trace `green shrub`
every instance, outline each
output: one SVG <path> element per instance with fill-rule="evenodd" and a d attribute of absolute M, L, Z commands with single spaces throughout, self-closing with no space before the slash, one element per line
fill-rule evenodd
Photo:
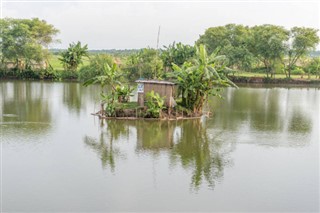
<path fill-rule="evenodd" d="M 99 54 L 90 59 L 90 64 L 85 66 L 81 67 L 79 71 L 79 79 L 86 81 L 87 80 L 93 78 L 97 76 L 103 75 L 104 66 L 105 66 L 108 64 L 111 68 L 114 62 L 114 58 L 112 56 L 105 54 Z"/>
<path fill-rule="evenodd" d="M 70 80 L 74 80 L 78 79 L 78 72 L 68 71 L 60 71 L 58 72 L 57 73 L 57 78 L 61 79 Z"/>
<path fill-rule="evenodd" d="M 297 67 L 291 71 L 291 74 L 294 75 L 301 75 L 305 74 L 304 70 L 301 68 Z"/>
<path fill-rule="evenodd" d="M 50 79 L 55 80 L 59 79 L 59 76 L 55 70 L 51 69 L 43 69 L 45 70 L 41 70 L 40 73 L 40 79 Z"/>
<path fill-rule="evenodd" d="M 276 62 L 278 63 L 275 63 L 273 67 L 275 75 L 276 74 L 283 74 L 284 72 L 285 67 L 284 66 L 282 63 Z"/>
<path fill-rule="evenodd" d="M 101 101 L 106 104 L 105 111 L 105 115 L 107 115 L 109 117 L 114 117 L 116 114 L 116 101 L 115 103 L 116 96 L 113 94 L 106 94 L 102 93 L 100 94 L 101 96 Z"/>
<path fill-rule="evenodd" d="M 175 108 L 176 113 L 183 115 L 190 116 L 192 116 L 193 112 L 192 110 L 186 108 L 181 105 L 181 100 L 178 102 L 177 100 L 177 106 Z"/>
<path fill-rule="evenodd" d="M 264 83 L 270 83 L 274 80 L 270 77 L 264 77 L 263 80 Z"/>
<path fill-rule="evenodd" d="M 78 76 L 79 74 L 79 79 L 84 80 L 84 81 L 100 75 L 100 72 L 95 69 L 91 69 L 89 65 L 85 66 L 84 66 L 80 68 L 79 72 Z"/>
<path fill-rule="evenodd" d="M 17 71 L 16 73 L 16 77 L 20 78 L 21 79 L 40 79 L 40 72 L 36 71 L 34 71 L 29 69 L 27 70 L 21 71 Z"/>
<path fill-rule="evenodd" d="M 155 93 L 152 89 L 152 91 L 146 94 L 146 107 L 147 105 L 146 117 L 157 118 L 161 117 L 161 113 L 165 106 L 164 98 L 162 97 L 157 93 Z"/>
<path fill-rule="evenodd" d="M 267 69 L 264 67 L 256 67 L 258 68 L 253 68 L 252 71 L 254 73 L 266 73 Z"/>
<path fill-rule="evenodd" d="M 133 92 L 134 88 L 130 88 L 130 86 L 129 85 L 125 85 L 123 86 L 117 85 L 116 88 L 116 93 L 118 98 L 118 102 L 121 103 L 126 103 L 130 101 L 130 96 L 134 96 L 131 93 Z"/>
<path fill-rule="evenodd" d="M 320 74 L 320 57 L 315 57 L 317 58 L 312 58 L 310 62 L 309 63 L 306 68 L 307 72 L 310 72 L 310 74 Z"/>
<path fill-rule="evenodd" d="M 0 69 L 0 78 L 6 77 L 7 75 L 7 71 L 4 69 Z"/>

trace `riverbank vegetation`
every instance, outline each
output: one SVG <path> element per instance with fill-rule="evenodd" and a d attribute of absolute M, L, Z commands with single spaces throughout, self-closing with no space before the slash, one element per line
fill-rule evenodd
<path fill-rule="evenodd" d="M 320 79 L 320 56 L 314 51 L 319 42 L 318 29 L 303 27 L 294 27 L 289 29 L 279 26 L 267 24 L 252 27 L 233 24 L 209 28 L 199 37 L 194 46 L 177 43 L 170 44 L 160 49 L 146 48 L 135 50 L 112 50 L 108 51 L 98 50 L 89 51 L 89 45 L 83 45 L 79 42 L 71 43 L 67 50 L 48 49 L 49 45 L 53 45 L 59 41 L 56 37 L 60 31 L 45 21 L 37 19 L 0 19 L 1 30 L 0 35 L 0 46 L 1 50 L 0 61 L 0 78 L 43 79 L 63 80 L 67 79 L 84 81 L 100 74 L 92 68 L 92 64 L 104 64 L 104 59 L 111 67 L 113 62 L 117 64 L 122 76 L 129 81 L 133 81 L 139 78 L 150 79 L 166 79 L 169 73 L 173 72 L 173 63 L 181 67 L 184 62 L 194 60 L 197 46 L 204 44 L 209 55 L 218 50 L 219 55 L 224 55 L 226 59 L 226 66 L 232 68 L 227 75 L 249 77 L 253 76 L 267 78 Z"/>

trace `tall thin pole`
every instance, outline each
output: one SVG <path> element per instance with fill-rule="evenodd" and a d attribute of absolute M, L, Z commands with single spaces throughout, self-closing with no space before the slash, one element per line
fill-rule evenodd
<path fill-rule="evenodd" d="M 156 48 L 158 51 L 159 45 L 160 31 L 161 26 L 159 25 L 158 31 L 157 42 Z"/>
<path fill-rule="evenodd" d="M 157 39 L 156 52 L 156 56 L 158 60 L 159 57 L 159 45 L 160 31 L 160 27 L 161 27 L 159 24 L 158 33 Z M 157 69 L 155 69 L 154 78 L 155 79 L 157 79 Z"/>
<path fill-rule="evenodd" d="M 3 156 L 3 144 L 1 140 L 0 147 L 0 212 L 2 212 L 3 200 L 2 191 L 3 187 L 2 182 L 3 175 L 2 172 Z M 3 4 L 2 0 L 0 0 L 0 19 L 3 19 Z M 2 46 L 1 44 L 0 51 L 0 64 L 2 61 Z M 2 128 L 1 127 L 0 134 L 0 138 L 2 138 L 3 132 Z M 1 43 L 3 38 L 0 38 L 1 39 L 0 41 Z M 2 27 L 0 30 L 2 34 Z"/>

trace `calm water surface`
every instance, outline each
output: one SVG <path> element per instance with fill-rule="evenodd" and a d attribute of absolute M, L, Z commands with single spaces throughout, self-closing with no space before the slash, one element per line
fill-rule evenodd
<path fill-rule="evenodd" d="M 196 120 L 164 122 L 130 121 L 110 121 L 102 122 L 90 114 L 98 109 L 98 87 L 84 88 L 79 83 L 65 83 L 2 81 L 0 85 L 0 134 L 2 170 L 1 184 L 2 200 L 1 207 L 3 212 L 20 211 L 24 212 L 99 211 L 266 211 L 319 211 L 319 168 L 320 88 L 253 88 L 243 87 L 237 90 L 229 88 L 224 91 L 225 100 L 211 100 L 208 107 L 214 112 L 211 118 Z"/>

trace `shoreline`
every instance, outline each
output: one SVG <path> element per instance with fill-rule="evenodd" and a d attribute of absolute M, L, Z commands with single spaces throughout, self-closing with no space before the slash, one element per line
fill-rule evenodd
<path fill-rule="evenodd" d="M 166 117 L 162 118 L 153 118 L 135 117 L 110 117 L 98 115 L 93 115 L 99 117 L 99 119 L 112 120 L 136 120 L 153 121 L 172 121 L 185 120 L 200 119 L 204 116 L 206 116 L 207 115 L 203 115 L 194 117 L 184 117 L 170 118 Z"/>
<path fill-rule="evenodd" d="M 210 117 L 211 112 L 210 114 L 209 112 L 205 113 L 190 115 L 184 115 L 184 113 L 180 114 L 176 112 L 175 110 L 173 114 L 167 114 L 166 111 L 162 111 L 161 116 L 159 117 L 150 117 L 138 116 L 137 109 L 128 109 L 127 112 L 129 113 L 122 114 L 118 114 L 114 116 L 108 116 L 99 112 L 95 113 L 91 113 L 91 115 L 96 116 L 100 119 L 107 120 L 137 120 L 156 121 L 172 121 L 183 120 L 200 119 L 203 117 Z"/>
<path fill-rule="evenodd" d="M 236 76 L 228 76 L 228 77 L 232 82 L 236 83 L 252 85 L 297 85 L 304 86 L 302 85 L 315 86 L 320 86 L 320 79 L 297 79 L 279 78 L 273 79 L 275 78 L 259 77 L 258 77 Z M 79 83 L 83 82 L 83 81 L 76 79 L 63 79 L 59 80 L 47 78 L 45 79 L 38 79 L 26 78 L 24 79 L 15 77 L 7 76 L 9 77 L 1 76 L 0 81 L 6 80 L 21 81 L 37 81 L 42 82 L 40 81 L 47 82 L 70 82 Z"/>
<path fill-rule="evenodd" d="M 279 85 L 277 84 L 286 85 L 305 85 L 320 86 L 320 79 L 299 79 L 277 78 L 257 77 L 236 76 L 235 76 L 231 76 L 227 77 L 233 82 L 235 83 L 248 84 L 253 84 L 272 85 Z"/>

